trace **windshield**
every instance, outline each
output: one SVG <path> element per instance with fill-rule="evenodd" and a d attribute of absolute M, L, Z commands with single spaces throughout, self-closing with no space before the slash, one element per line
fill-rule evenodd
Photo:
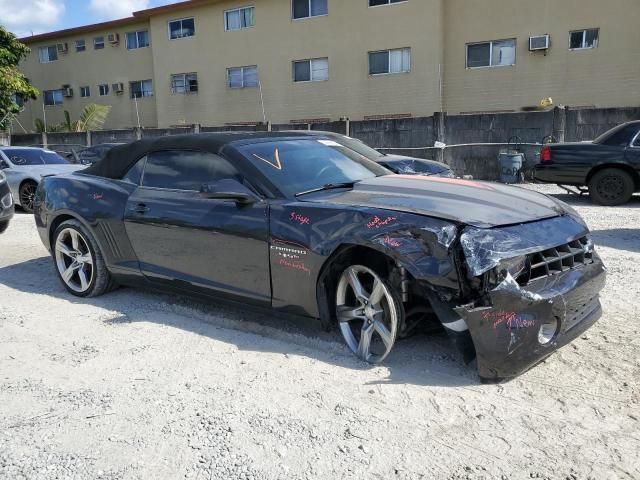
<path fill-rule="evenodd" d="M 340 137 L 333 138 L 337 143 L 341 144 L 367 158 L 371 160 L 375 160 L 385 156 L 385 155 L 370 147 L 361 141 L 345 136 L 338 136 Z"/>
<path fill-rule="evenodd" d="M 12 164 L 19 166 L 66 164 L 70 163 L 55 152 L 35 148 L 33 149 L 6 149 L 2 152 L 8 157 Z"/>
<path fill-rule="evenodd" d="M 318 139 L 280 140 L 247 144 L 235 148 L 267 177 L 278 189 L 288 196 L 333 184 L 350 183 L 390 174 L 388 170 L 332 140 Z"/>

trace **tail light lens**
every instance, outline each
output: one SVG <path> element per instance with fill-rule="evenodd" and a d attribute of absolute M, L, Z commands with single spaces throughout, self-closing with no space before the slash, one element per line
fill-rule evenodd
<path fill-rule="evenodd" d="M 551 162 L 552 156 L 551 148 L 549 147 L 543 147 L 540 153 L 540 158 L 542 163 L 547 163 Z"/>

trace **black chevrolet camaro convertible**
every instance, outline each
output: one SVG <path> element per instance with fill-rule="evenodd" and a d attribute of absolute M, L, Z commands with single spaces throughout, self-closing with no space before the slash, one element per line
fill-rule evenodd
<path fill-rule="evenodd" d="M 105 158 L 84 171 L 44 178 L 37 191 L 34 214 L 42 241 L 52 254 L 56 270 L 67 291 L 81 297 L 99 296 L 118 285 L 146 285 L 188 293 L 222 297 L 320 319 L 326 327 L 337 325 L 351 351 L 371 364 L 383 361 L 398 339 L 416 327 L 433 321 L 442 326 L 469 361 L 476 357 L 481 378 L 491 380 L 517 376 L 589 328 L 601 314 L 599 295 L 605 281 L 605 269 L 595 250 L 585 223 L 571 207 L 550 197 L 516 187 L 457 179 L 396 175 L 326 136 L 303 137 L 272 133 L 221 133 L 157 138 L 113 148 Z"/>

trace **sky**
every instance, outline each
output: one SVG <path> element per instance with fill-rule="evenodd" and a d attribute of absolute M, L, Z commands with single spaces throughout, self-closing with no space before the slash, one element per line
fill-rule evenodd
<path fill-rule="evenodd" d="M 0 0 L 0 24 L 19 37 L 85 25 L 130 16 L 132 12 L 165 4 L 176 3 L 180 0 Z"/>

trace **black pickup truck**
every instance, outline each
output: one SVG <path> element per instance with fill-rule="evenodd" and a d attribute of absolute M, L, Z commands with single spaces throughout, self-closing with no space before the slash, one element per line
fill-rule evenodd
<path fill-rule="evenodd" d="M 582 187 L 588 187 L 589 196 L 598 204 L 610 206 L 624 204 L 630 200 L 634 192 L 640 191 L 640 121 L 632 121 L 618 126 L 606 132 L 592 142 L 550 144 L 541 150 L 539 163 L 535 166 L 534 177 L 536 181 L 576 187 L 582 192 Z"/>

